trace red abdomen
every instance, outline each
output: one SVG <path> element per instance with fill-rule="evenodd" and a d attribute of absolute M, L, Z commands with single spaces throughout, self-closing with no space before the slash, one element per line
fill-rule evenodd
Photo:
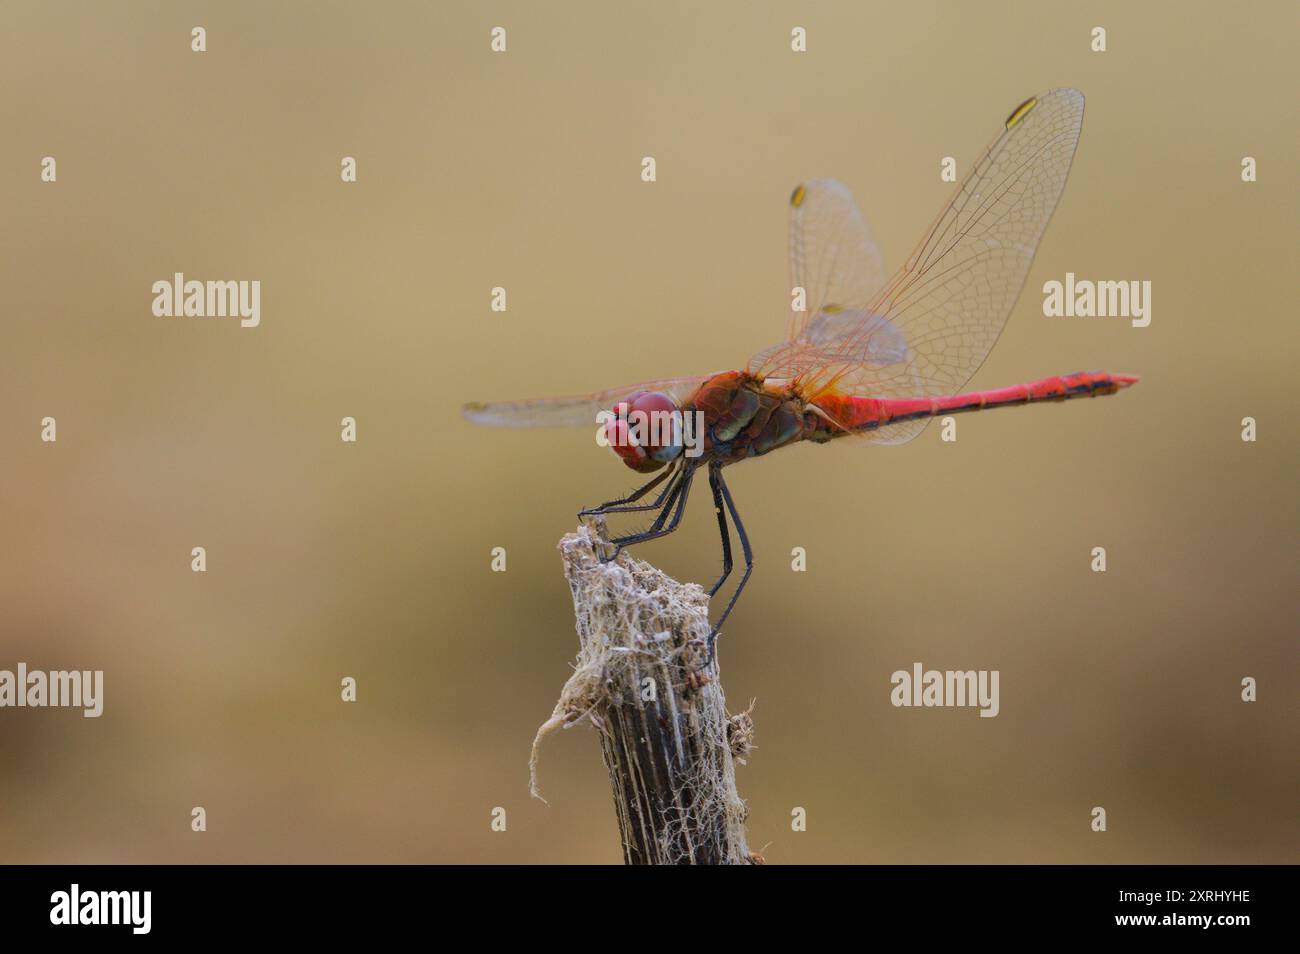
<path fill-rule="evenodd" d="M 916 419 L 1043 401 L 1056 401 L 1113 394 L 1137 381 L 1137 377 L 1088 372 L 1080 372 L 997 389 L 933 398 L 879 399 L 833 394 L 819 396 L 813 403 L 832 420 L 819 422 L 813 433 L 807 435 L 811 440 L 824 441 L 849 433 L 871 430 Z"/>

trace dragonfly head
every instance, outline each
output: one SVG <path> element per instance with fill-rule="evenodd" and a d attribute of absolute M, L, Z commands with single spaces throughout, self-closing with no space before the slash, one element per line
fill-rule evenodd
<path fill-rule="evenodd" d="M 615 406 L 605 419 L 605 436 L 610 447 L 627 466 L 639 472 L 648 473 L 657 470 L 683 453 L 681 410 L 670 397 L 660 392 L 640 391 L 629 396 Z"/>

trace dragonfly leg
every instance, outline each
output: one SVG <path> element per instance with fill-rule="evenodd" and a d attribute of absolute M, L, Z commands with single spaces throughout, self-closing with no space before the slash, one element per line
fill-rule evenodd
<path fill-rule="evenodd" d="M 660 473 L 654 478 L 628 496 L 603 503 L 595 507 L 587 508 L 579 512 L 578 517 L 597 515 L 612 512 L 625 512 L 657 509 L 662 503 L 671 486 L 665 488 L 653 504 L 634 506 L 624 506 L 629 504 L 633 504 L 640 499 L 671 475 L 675 475 L 674 467 L 669 467 Z"/>
<path fill-rule="evenodd" d="M 709 464 L 709 480 L 721 537 L 723 557 L 723 570 L 721 575 L 708 591 L 710 597 L 714 596 L 730 575 L 733 567 L 730 535 L 728 530 L 720 484 L 720 468 L 714 463 Z"/>
<path fill-rule="evenodd" d="M 713 664 L 716 653 L 716 641 L 722 626 L 732 610 L 752 573 L 753 565 L 753 556 L 746 532 L 728 488 L 719 470 L 717 477 L 717 483 L 740 540 L 745 561 L 745 570 L 737 587 L 717 622 L 712 628 L 709 638 L 708 655 L 705 665 L 706 669 Z"/>
<path fill-rule="evenodd" d="M 660 509 L 660 513 L 650 528 L 652 532 L 660 529 L 683 489 L 686 473 L 685 468 L 678 468 L 671 479 L 659 494 L 653 504 L 622 507 L 607 511 L 602 510 L 601 513 L 620 513 Z M 613 549 L 599 555 L 600 563 L 607 563 L 615 560 L 626 544 L 640 542 L 642 534 L 634 534 L 630 536 L 614 538 L 608 541 Z M 637 490 L 631 500 L 652 488 L 655 481 Z M 659 478 L 667 476 L 667 472 Z"/>
<path fill-rule="evenodd" d="M 694 475 L 694 467 L 683 465 L 683 470 L 675 488 L 656 519 L 646 531 L 615 538 L 609 541 L 616 546 L 615 555 L 625 546 L 637 544 L 665 536 L 675 531 L 680 523 Z M 665 527 L 665 520 L 672 510 L 672 518 Z"/>

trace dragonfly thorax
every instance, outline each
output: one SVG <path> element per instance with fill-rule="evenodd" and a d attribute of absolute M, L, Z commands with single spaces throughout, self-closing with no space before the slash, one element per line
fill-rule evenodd
<path fill-rule="evenodd" d="M 726 464 L 761 455 L 803 439 L 813 427 L 804 401 L 794 386 L 788 382 L 769 382 L 746 372 L 726 372 L 714 376 L 704 383 L 696 394 L 688 411 L 697 410 L 703 414 L 706 453 Z"/>

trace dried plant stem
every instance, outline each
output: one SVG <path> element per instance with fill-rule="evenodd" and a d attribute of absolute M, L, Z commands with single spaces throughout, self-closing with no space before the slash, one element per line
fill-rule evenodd
<path fill-rule="evenodd" d="M 709 626 L 707 597 L 699 585 L 678 583 L 650 565 L 622 553 L 614 562 L 602 563 L 595 553 L 608 547 L 603 520 L 594 517 L 563 538 L 559 546 L 573 596 L 580 647 L 574 673 L 564 687 L 552 717 L 537 731 L 531 764 L 533 794 L 538 796 L 536 771 L 538 744 L 552 731 L 588 720 L 597 728 L 612 788 L 627 864 L 722 864 L 758 862 L 746 845 L 744 826 L 746 808 L 735 787 L 735 763 L 743 761 L 750 748 L 752 725 L 748 711 L 729 717 L 715 666 L 707 677 L 701 669 Z"/>

